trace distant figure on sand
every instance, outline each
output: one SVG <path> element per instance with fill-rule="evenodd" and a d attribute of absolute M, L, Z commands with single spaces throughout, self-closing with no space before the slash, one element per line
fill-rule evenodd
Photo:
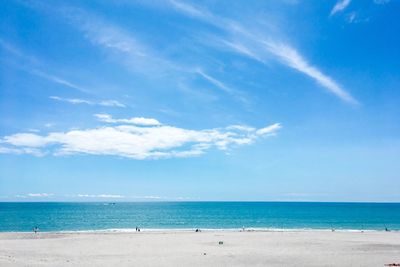
<path fill-rule="evenodd" d="M 138 231 L 138 227 L 136 227 L 136 233 Z"/>
<path fill-rule="evenodd" d="M 34 233 L 36 234 L 39 230 L 39 229 L 36 225 L 33 229 Z"/>

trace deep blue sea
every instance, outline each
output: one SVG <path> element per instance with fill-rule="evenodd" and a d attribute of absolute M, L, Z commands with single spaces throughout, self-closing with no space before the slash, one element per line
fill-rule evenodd
<path fill-rule="evenodd" d="M 321 203 L 299 202 L 164 202 L 150 203 L 145 203 L 7 203 L 0 203 L 0 231 L 31 231 L 36 225 L 42 231 L 106 230 L 111 229 L 134 229 L 137 225 L 142 229 L 238 229 L 243 227 L 250 228 L 289 229 L 332 229 L 383 230 L 387 227 L 392 230 L 400 230 L 400 203 Z"/>

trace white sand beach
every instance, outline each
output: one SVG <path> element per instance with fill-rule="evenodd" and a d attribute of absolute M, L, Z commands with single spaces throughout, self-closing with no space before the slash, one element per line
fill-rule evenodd
<path fill-rule="evenodd" d="M 176 232 L 149 232 L 143 231 L 139 233 L 135 232 L 51 233 L 0 233 L 0 266 L 364 266 L 384 266 L 391 263 L 400 263 L 400 232 L 386 232 L 298 231 L 248 232 L 228 231 Z"/>

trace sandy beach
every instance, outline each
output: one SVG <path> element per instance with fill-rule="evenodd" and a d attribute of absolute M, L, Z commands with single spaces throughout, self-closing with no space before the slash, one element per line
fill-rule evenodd
<path fill-rule="evenodd" d="M 178 232 L 143 232 L 136 232 L 48 233 L 0 233 L 0 266 L 156 266 L 384 266 L 391 263 L 400 263 L 400 232 L 386 232 L 298 231 L 250 232 L 226 231 Z"/>

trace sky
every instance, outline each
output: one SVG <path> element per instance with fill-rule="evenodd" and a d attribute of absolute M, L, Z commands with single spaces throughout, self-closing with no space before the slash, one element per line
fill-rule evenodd
<path fill-rule="evenodd" d="M 12 0 L 2 1 L 0 11 L 0 201 L 343 201 L 400 202 L 400 36 L 400 0 L 340 0 L 196 1 L 171 0 L 159 1 L 131 0 L 101 1 L 46 1 Z"/>

